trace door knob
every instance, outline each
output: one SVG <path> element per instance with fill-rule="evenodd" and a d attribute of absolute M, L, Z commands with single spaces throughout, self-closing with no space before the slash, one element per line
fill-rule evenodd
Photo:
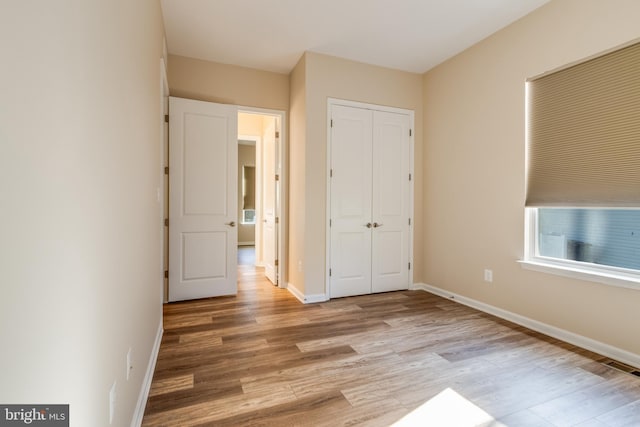
<path fill-rule="evenodd" d="M 235 227 L 236 223 L 233 221 L 232 221 L 228 223 L 226 223 L 224 224 L 232 227 Z"/>
<path fill-rule="evenodd" d="M 372 226 L 372 225 L 370 222 L 365 225 L 367 228 L 371 228 Z"/>
<path fill-rule="evenodd" d="M 382 226 L 384 224 L 375 222 L 373 224 L 374 229 L 375 228 L 377 228 Z"/>

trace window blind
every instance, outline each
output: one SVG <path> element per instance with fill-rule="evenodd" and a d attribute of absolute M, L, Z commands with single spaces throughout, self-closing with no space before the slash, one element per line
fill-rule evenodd
<path fill-rule="evenodd" d="M 549 74 L 528 81 L 527 154 L 527 187 L 526 206 L 619 207 L 640 207 L 640 42 Z"/>

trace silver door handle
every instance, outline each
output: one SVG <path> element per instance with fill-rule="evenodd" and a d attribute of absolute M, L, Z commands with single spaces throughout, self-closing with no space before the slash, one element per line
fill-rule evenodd
<path fill-rule="evenodd" d="M 372 226 L 372 225 L 370 222 L 364 225 L 368 228 L 371 228 Z"/>
<path fill-rule="evenodd" d="M 236 223 L 233 221 L 232 221 L 228 223 L 226 223 L 224 224 L 232 227 L 235 227 Z"/>
<path fill-rule="evenodd" d="M 373 225 L 374 228 L 377 228 L 383 226 L 383 224 L 381 223 L 374 222 Z"/>

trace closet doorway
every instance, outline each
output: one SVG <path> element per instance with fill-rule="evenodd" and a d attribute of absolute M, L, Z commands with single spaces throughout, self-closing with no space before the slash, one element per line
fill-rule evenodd
<path fill-rule="evenodd" d="M 412 279 L 413 189 L 413 111 L 346 101 L 330 99 L 328 105 L 328 225 L 327 230 L 328 289 L 331 298 L 408 289 Z"/>

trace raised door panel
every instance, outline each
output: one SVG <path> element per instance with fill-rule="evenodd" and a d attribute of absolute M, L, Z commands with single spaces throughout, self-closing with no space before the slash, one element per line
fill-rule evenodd
<path fill-rule="evenodd" d="M 383 292 L 404 289 L 409 287 L 409 205 L 410 189 L 409 172 L 410 150 L 410 117 L 404 114 L 376 111 L 374 115 L 373 144 L 373 163 L 372 186 L 373 192 L 372 215 L 374 224 L 372 238 L 372 292 Z"/>
<path fill-rule="evenodd" d="M 232 294 L 237 292 L 236 276 L 237 229 L 230 224 L 237 218 L 237 109 L 232 106 L 170 97 L 170 123 L 169 158 L 170 162 L 169 245 L 169 300 L 174 301 Z"/>
<path fill-rule="evenodd" d="M 371 110 L 339 106 L 333 106 L 331 114 L 332 121 L 331 134 L 331 189 L 330 200 L 331 224 L 330 297 L 338 297 L 371 293 L 371 229 L 366 225 L 371 223 L 372 124 L 373 115 Z"/>

